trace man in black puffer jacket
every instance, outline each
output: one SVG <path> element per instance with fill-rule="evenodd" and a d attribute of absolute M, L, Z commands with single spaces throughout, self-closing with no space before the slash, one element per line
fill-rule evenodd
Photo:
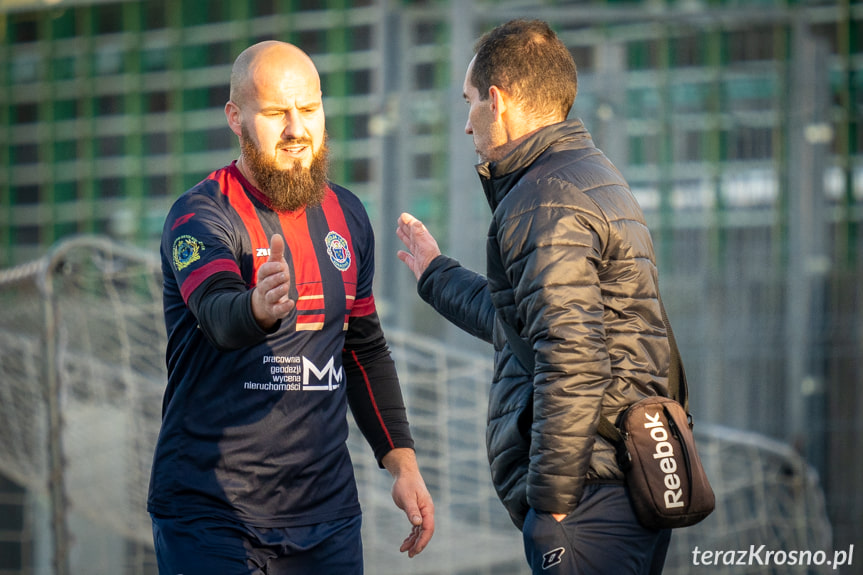
<path fill-rule="evenodd" d="M 622 410 L 647 396 L 665 393 L 670 353 L 658 297 L 658 277 L 651 238 L 641 210 L 622 175 L 595 145 L 580 120 L 567 120 L 577 89 L 575 64 L 565 46 L 545 22 L 516 20 L 495 28 L 480 39 L 465 77 L 464 94 L 470 109 L 465 132 L 472 136 L 482 162 L 476 167 L 493 214 L 487 242 L 487 276 L 476 274 L 443 255 L 423 224 L 407 213 L 400 216 L 397 233 L 407 248 L 398 255 L 417 276 L 419 295 L 447 319 L 475 336 L 495 344 L 495 366 L 488 411 L 487 446 L 494 486 L 515 524 L 523 531 L 527 558 L 534 573 L 649 574 L 661 573 L 671 532 L 647 530 L 636 521 L 612 446 L 596 433 L 600 414 L 613 421 Z M 529 372 L 512 352 L 501 322 L 512 325 L 533 350 L 536 370 Z"/>

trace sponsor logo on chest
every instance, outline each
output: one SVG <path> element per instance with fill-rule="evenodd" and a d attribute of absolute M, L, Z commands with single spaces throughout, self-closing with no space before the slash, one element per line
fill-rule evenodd
<path fill-rule="evenodd" d="M 334 357 L 330 357 L 324 365 L 320 367 L 311 360 L 303 356 L 284 356 L 272 355 L 263 357 L 262 361 L 268 368 L 271 380 L 267 382 L 256 382 L 246 381 L 243 389 L 262 391 L 334 391 L 339 389 L 344 381 L 345 375 L 343 367 L 336 367 Z"/>

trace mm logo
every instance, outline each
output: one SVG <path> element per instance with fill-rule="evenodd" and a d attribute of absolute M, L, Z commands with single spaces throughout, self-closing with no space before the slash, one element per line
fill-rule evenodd
<path fill-rule="evenodd" d="M 344 378 L 344 371 L 341 366 L 336 370 L 334 366 L 334 359 L 332 356 L 322 369 L 318 369 L 314 363 L 305 357 L 303 357 L 303 389 L 314 391 L 332 391 L 339 388 L 341 383 Z M 314 382 L 310 377 L 314 376 Z"/>

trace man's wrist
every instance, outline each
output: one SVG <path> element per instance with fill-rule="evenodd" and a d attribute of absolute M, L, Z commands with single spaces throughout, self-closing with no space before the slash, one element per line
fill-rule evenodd
<path fill-rule="evenodd" d="M 401 447 L 395 448 L 390 451 L 382 458 L 381 463 L 393 477 L 397 477 L 405 472 L 418 471 L 418 465 L 415 452 L 412 448 Z"/>

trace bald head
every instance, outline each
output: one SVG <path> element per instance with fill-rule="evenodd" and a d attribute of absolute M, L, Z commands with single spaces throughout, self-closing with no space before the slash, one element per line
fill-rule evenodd
<path fill-rule="evenodd" d="M 252 185 L 270 198 L 274 209 L 291 211 L 301 206 L 317 203 L 326 188 L 327 156 L 325 120 L 319 73 L 309 56 L 294 45 L 275 41 L 267 41 L 251 46 L 238 56 L 232 69 L 229 101 L 224 108 L 229 127 L 239 138 L 241 153 L 235 165 Z"/>
<path fill-rule="evenodd" d="M 232 68 L 230 82 L 230 100 L 241 107 L 251 99 L 257 98 L 258 93 L 269 83 L 288 80 L 310 85 L 320 91 L 320 80 L 316 67 L 307 54 L 294 45 L 277 41 L 264 41 L 247 48 L 236 59 Z"/>

